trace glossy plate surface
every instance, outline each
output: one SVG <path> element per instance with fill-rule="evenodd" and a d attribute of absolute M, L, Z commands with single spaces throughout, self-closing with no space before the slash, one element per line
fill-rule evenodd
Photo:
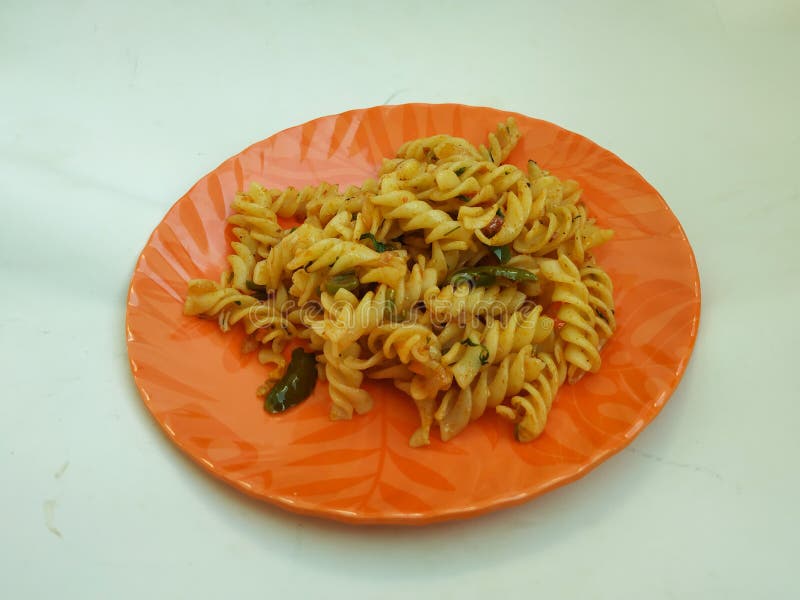
<path fill-rule="evenodd" d="M 229 159 L 201 180 L 171 208 L 146 245 L 134 271 L 127 307 L 127 340 L 132 373 L 148 409 L 170 438 L 203 468 L 242 491 L 295 511 L 354 522 L 423 523 L 476 514 L 522 501 L 576 479 L 625 446 L 658 414 L 680 379 L 692 351 L 699 323 L 700 289 L 695 259 L 681 226 L 658 193 L 632 167 L 588 139 L 547 122 L 514 113 L 523 136 L 508 161 L 523 168 L 528 157 L 560 177 L 576 179 L 584 189 L 584 201 L 601 225 L 615 229 L 615 237 L 595 254 L 614 280 L 618 331 L 604 349 L 601 371 L 559 391 L 544 434 L 532 444 L 515 443 L 508 424 L 488 414 L 448 444 L 437 439 L 426 449 L 410 449 L 407 440 L 418 424 L 412 402 L 389 386 L 367 383 L 377 403 L 371 413 L 348 422 L 329 422 L 327 390 L 321 383 L 307 402 L 279 417 L 266 414 L 254 392 L 266 375 L 254 356 L 240 354 L 241 333 L 221 334 L 215 323 L 181 315 L 187 278 L 216 277 L 225 266 L 231 238 L 225 221 L 233 195 L 254 180 L 271 187 L 296 186 L 328 181 L 346 185 L 375 176 L 382 157 L 391 155 L 406 140 L 441 133 L 457 134 L 478 145 L 509 113 L 489 108 L 458 105 L 411 104 L 376 107 L 325 117 L 282 131 Z"/>

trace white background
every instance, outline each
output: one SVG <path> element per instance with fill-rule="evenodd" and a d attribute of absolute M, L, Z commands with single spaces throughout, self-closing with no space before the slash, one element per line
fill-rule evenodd
<path fill-rule="evenodd" d="M 0 597 L 5 598 L 456 598 L 797 598 L 800 591 L 796 565 L 800 524 L 798 338 L 800 192 L 797 162 L 800 152 L 800 8 L 797 2 L 521 2 L 415 1 L 326 3 L 81 2 L 40 3 L 4 0 L 0 5 L 0 390 Z M 466 521 L 419 528 L 359 528 L 296 516 L 243 497 L 200 471 L 173 448 L 144 410 L 129 373 L 123 329 L 127 285 L 138 253 L 167 208 L 203 174 L 251 143 L 314 117 L 387 102 L 455 102 L 493 106 L 544 118 L 586 135 L 632 164 L 661 192 L 683 224 L 698 257 L 703 288 L 703 310 L 698 344 L 683 381 L 661 415 L 625 450 L 580 481 L 519 507 Z"/>

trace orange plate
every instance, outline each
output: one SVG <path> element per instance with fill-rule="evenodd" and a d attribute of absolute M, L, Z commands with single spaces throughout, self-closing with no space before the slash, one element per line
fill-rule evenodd
<path fill-rule="evenodd" d="M 353 522 L 418 524 L 473 515 L 520 502 L 574 480 L 627 445 L 657 415 L 680 380 L 696 339 L 700 307 L 699 279 L 693 254 L 682 228 L 660 195 L 631 167 L 590 140 L 547 122 L 515 114 L 523 138 L 508 160 L 522 168 L 529 157 L 562 178 L 574 178 L 584 187 L 584 200 L 601 225 L 615 229 L 615 238 L 597 251 L 597 258 L 614 279 L 618 330 L 604 350 L 601 371 L 559 391 L 544 434 L 532 444 L 516 443 L 508 424 L 488 414 L 447 444 L 434 439 L 430 447 L 412 450 L 407 443 L 418 422 L 411 402 L 392 387 L 367 382 L 376 402 L 372 412 L 348 422 L 329 422 L 327 388 L 321 383 L 310 400 L 280 416 L 267 415 L 254 392 L 266 374 L 255 358 L 240 354 L 241 333 L 221 334 L 215 323 L 181 315 L 187 279 L 205 277 L 215 279 L 226 264 L 230 238 L 225 221 L 233 195 L 254 180 L 272 187 L 299 186 L 326 181 L 349 185 L 375 176 L 382 157 L 391 156 L 405 140 L 441 133 L 455 134 L 478 144 L 510 113 L 490 108 L 455 105 L 410 104 L 374 107 L 322 118 L 282 131 L 232 157 L 198 182 L 169 211 L 153 233 L 139 259 L 131 282 L 127 310 L 128 351 L 133 374 L 148 409 L 170 438 L 204 469 L 244 492 L 294 511 Z"/>

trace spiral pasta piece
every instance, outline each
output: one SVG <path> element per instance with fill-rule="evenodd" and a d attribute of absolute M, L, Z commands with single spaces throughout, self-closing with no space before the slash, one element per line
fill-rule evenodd
<path fill-rule="evenodd" d="M 498 406 L 496 410 L 498 414 L 515 422 L 515 438 L 521 442 L 530 442 L 540 435 L 544 429 L 554 399 L 559 388 L 564 382 L 566 371 L 565 364 L 561 355 L 561 345 L 555 345 L 554 355 L 542 353 L 537 356 L 543 362 L 543 368 L 539 376 L 531 382 L 523 384 L 522 393 L 511 398 L 510 402 L 511 408 L 504 406 Z"/>
<path fill-rule="evenodd" d="M 253 268 L 252 279 L 255 284 L 264 286 L 268 289 L 275 289 L 292 269 L 290 264 L 298 252 L 305 252 L 319 240 L 323 233 L 319 228 L 307 224 L 303 224 L 294 231 L 290 233 L 271 249 L 266 258 L 258 262 Z"/>
<path fill-rule="evenodd" d="M 560 253 L 558 260 L 550 259 L 541 261 L 540 268 L 542 275 L 555 284 L 552 296 L 554 302 L 561 302 L 557 315 L 564 324 L 558 335 L 565 344 L 564 355 L 570 366 L 569 375 L 572 380 L 579 378 L 583 371 L 595 372 L 600 368 L 599 336 L 595 328 L 596 316 L 589 302 L 589 293 L 577 267 L 564 253 Z"/>
<path fill-rule="evenodd" d="M 579 233 L 586 220 L 586 211 L 583 205 L 565 205 L 564 206 L 554 207 L 528 226 L 524 228 L 513 244 L 514 250 L 521 254 L 544 256 L 557 249 L 564 243 L 572 241 Z"/>
<path fill-rule="evenodd" d="M 487 287 L 471 287 L 465 284 L 455 286 L 449 284 L 441 288 L 429 288 L 429 292 L 425 296 L 425 305 L 432 318 L 435 322 L 443 323 L 455 319 L 462 323 L 474 316 L 490 316 L 494 318 L 501 318 L 519 310 L 526 301 L 526 295 L 513 287 L 505 287 L 498 285 Z"/>
<path fill-rule="evenodd" d="M 534 355 L 532 346 L 528 345 L 516 353 L 508 355 L 498 364 L 482 370 L 474 382 L 464 388 L 452 388 L 444 395 L 434 417 L 439 427 L 442 440 L 447 441 L 462 431 L 469 423 L 481 417 L 488 408 L 493 408 L 501 404 L 503 400 L 519 393 L 527 382 L 535 380 L 541 372 L 544 365 L 543 361 Z"/>
<path fill-rule="evenodd" d="M 349 365 L 345 359 L 359 356 L 359 346 L 355 344 L 342 348 L 330 339 L 324 343 L 323 352 L 325 363 L 325 375 L 329 385 L 329 392 L 332 403 L 329 416 L 333 420 L 351 420 L 354 411 L 358 414 L 364 414 L 372 408 L 373 402 L 371 397 L 361 386 L 363 379 L 363 373 Z"/>
<path fill-rule="evenodd" d="M 407 142 L 398 149 L 397 157 L 406 159 L 411 158 L 421 162 L 434 163 L 443 158 L 447 159 L 456 156 L 463 156 L 482 161 L 483 157 L 474 146 L 465 139 L 453 136 L 440 134 Z"/>
<path fill-rule="evenodd" d="M 483 157 L 498 165 L 505 161 L 508 156 L 516 145 L 521 136 L 514 117 L 510 117 L 504 122 L 499 124 L 494 132 L 490 133 L 488 137 L 487 147 L 481 146 L 480 153 Z"/>

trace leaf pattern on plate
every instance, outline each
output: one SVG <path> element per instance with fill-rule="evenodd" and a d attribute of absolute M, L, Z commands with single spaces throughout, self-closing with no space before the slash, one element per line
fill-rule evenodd
<path fill-rule="evenodd" d="M 615 239 L 596 253 L 614 279 L 618 332 L 604 349 L 601 371 L 559 391 L 544 434 L 532 444 L 517 444 L 506 424 L 488 414 L 447 445 L 434 438 L 429 448 L 408 448 L 408 439 L 418 424 L 411 400 L 383 382 L 365 384 L 376 401 L 373 412 L 346 422 L 329 422 L 327 388 L 320 383 L 307 401 L 281 415 L 267 415 L 254 391 L 268 373 L 254 358 L 238 354 L 241 334 L 221 335 L 214 324 L 181 315 L 187 277 L 212 277 L 225 263 L 230 235 L 225 219 L 235 193 L 254 180 L 275 187 L 313 185 L 325 180 L 347 185 L 375 176 L 381 160 L 408 139 L 448 132 L 478 143 L 510 112 L 458 105 L 407 104 L 350 111 L 287 129 L 242 151 L 199 181 L 170 209 L 142 252 L 130 286 L 126 329 L 131 367 L 147 408 L 171 439 L 203 468 L 244 492 L 296 511 L 362 523 L 421 523 L 474 514 L 523 501 L 581 476 L 624 446 L 656 416 L 681 378 L 697 335 L 700 306 L 699 278 L 691 249 L 679 223 L 657 192 L 632 167 L 586 138 L 544 121 L 514 114 L 524 137 L 508 159 L 521 167 L 529 157 L 562 178 L 576 179 L 584 189 L 584 199 L 601 224 L 615 229 Z"/>

